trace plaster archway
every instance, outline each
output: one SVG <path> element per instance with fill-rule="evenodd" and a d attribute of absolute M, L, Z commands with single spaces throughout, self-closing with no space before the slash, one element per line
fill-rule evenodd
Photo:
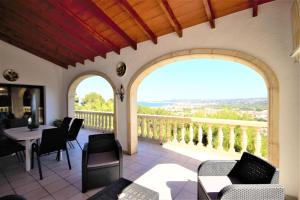
<path fill-rule="evenodd" d="M 68 93 L 67 100 L 68 110 L 67 112 L 69 117 L 74 117 L 75 112 L 74 111 L 75 94 L 77 86 L 79 85 L 79 83 L 87 78 L 94 76 L 99 76 L 105 79 L 110 85 L 113 91 L 113 94 L 117 93 L 116 92 L 116 88 L 111 79 L 105 74 L 101 72 L 97 71 L 90 71 L 80 74 L 72 80 L 68 88 Z M 117 105 L 115 95 L 114 98 L 114 122 L 113 120 L 114 127 L 114 131 L 117 138 L 118 123 L 117 125 Z"/>
<path fill-rule="evenodd" d="M 276 166 L 279 167 L 279 82 L 275 73 L 268 65 L 261 60 L 243 52 L 235 50 L 219 49 L 208 48 L 204 49 L 195 49 L 179 51 L 164 55 L 153 60 L 141 67 L 133 76 L 128 85 L 127 91 L 128 91 L 127 99 L 128 127 L 127 143 L 128 153 L 132 154 L 137 152 L 137 145 L 138 141 L 137 130 L 137 89 L 139 85 L 145 77 L 155 70 L 167 64 L 181 60 L 185 60 L 195 58 L 206 58 L 227 60 L 240 63 L 253 69 L 259 73 L 263 78 L 266 84 L 268 92 L 269 108 L 269 113 L 268 128 L 269 132 L 268 141 L 268 160 Z"/>

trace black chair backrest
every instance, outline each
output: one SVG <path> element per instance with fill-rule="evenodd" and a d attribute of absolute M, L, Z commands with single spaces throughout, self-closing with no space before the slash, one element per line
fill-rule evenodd
<path fill-rule="evenodd" d="M 72 120 L 72 118 L 70 117 L 65 117 L 62 122 L 62 125 L 60 126 L 64 126 L 68 128 L 69 130 L 69 126 Z"/>
<path fill-rule="evenodd" d="M 67 135 L 67 129 L 63 128 L 54 128 L 52 129 L 44 129 L 42 134 L 41 143 L 39 147 L 39 152 L 40 156 L 42 154 L 50 153 L 55 151 L 62 150 L 66 149 Z"/>
<path fill-rule="evenodd" d="M 79 119 L 75 118 L 73 121 L 69 130 L 68 139 L 70 140 L 74 140 L 76 139 L 84 120 L 83 119 Z"/>
<path fill-rule="evenodd" d="M 114 133 L 103 133 L 105 134 L 90 135 L 89 138 L 88 149 L 89 153 L 96 153 L 101 152 L 110 151 L 114 150 L 115 146 L 115 137 Z"/>

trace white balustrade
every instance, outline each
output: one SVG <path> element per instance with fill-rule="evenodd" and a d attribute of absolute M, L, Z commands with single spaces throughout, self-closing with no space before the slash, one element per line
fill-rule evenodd
<path fill-rule="evenodd" d="M 246 151 L 249 146 L 249 142 L 253 142 L 252 149 L 254 145 L 253 153 L 259 156 L 262 156 L 262 137 L 267 135 L 267 122 L 235 120 L 200 118 L 173 116 L 155 115 L 138 114 L 138 136 L 148 138 L 159 140 L 161 144 L 165 142 L 169 142 L 191 145 L 195 145 L 192 139 L 196 138 L 197 142 L 197 147 L 214 149 L 215 144 L 217 144 L 215 148 L 220 151 L 236 152 L 235 145 L 241 145 L 239 151 L 241 152 Z M 112 131 L 114 128 L 114 114 L 110 112 L 77 111 L 76 111 L 75 112 L 75 117 L 84 119 L 84 127 L 96 129 L 104 131 Z M 189 142 L 186 144 L 185 137 L 187 133 L 189 137 Z M 248 138 L 250 134 L 253 134 L 254 141 Z M 240 137 L 241 143 L 236 142 L 237 137 Z M 197 131 L 193 130 L 195 126 L 199 130 Z M 171 140 L 171 135 L 173 132 L 173 140 Z M 228 137 L 225 141 L 225 136 Z"/>
<path fill-rule="evenodd" d="M 75 117 L 78 118 L 84 119 L 84 127 L 86 128 L 95 129 L 103 131 L 113 131 L 114 129 L 114 113 L 110 112 L 106 112 L 88 111 L 75 111 Z"/>
<path fill-rule="evenodd" d="M 138 114 L 139 125 L 138 130 L 138 135 L 142 137 L 146 137 L 159 140 L 160 143 L 169 142 L 177 143 L 177 144 L 195 145 L 193 139 L 196 138 L 197 142 L 197 147 L 201 148 L 205 147 L 211 149 L 215 148 L 219 151 L 227 151 L 232 153 L 236 152 L 235 145 L 241 145 L 239 151 L 240 153 L 247 150 L 250 144 L 249 142 L 254 142 L 251 146 L 255 148 L 253 153 L 259 156 L 262 156 L 262 135 L 265 135 L 262 130 L 267 130 L 267 122 L 237 120 L 235 120 L 200 118 L 173 116 L 156 115 Z M 248 138 L 253 132 L 253 130 L 256 130 L 254 138 L 256 139 L 253 141 Z M 190 139 L 187 144 L 186 144 L 185 137 L 187 133 Z M 236 142 L 238 136 L 240 138 L 241 144 Z M 227 139 L 225 141 L 225 130 L 227 131 L 226 134 Z M 171 140 L 171 131 L 173 134 L 173 140 Z M 195 126 L 199 130 L 195 132 Z M 145 129 L 147 126 L 147 132 Z M 176 139 L 180 137 L 180 140 Z"/>

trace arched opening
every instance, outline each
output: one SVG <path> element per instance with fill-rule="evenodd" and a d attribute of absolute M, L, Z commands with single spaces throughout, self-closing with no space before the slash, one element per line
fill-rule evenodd
<path fill-rule="evenodd" d="M 128 151 L 131 155 L 137 151 L 138 136 L 137 131 L 138 124 L 137 117 L 137 89 L 142 80 L 153 71 L 167 64 L 181 60 L 185 60 L 193 58 L 205 58 L 227 60 L 240 63 L 253 69 L 261 75 L 265 81 L 268 91 L 268 104 L 269 110 L 268 117 L 269 115 L 268 124 L 268 160 L 278 167 L 279 161 L 279 139 L 278 134 L 279 96 L 278 86 L 279 86 L 277 78 L 272 70 L 263 62 L 256 58 L 242 52 L 229 50 L 209 49 L 196 49 L 194 50 L 182 51 L 169 54 L 158 58 L 143 66 L 132 78 L 128 86 L 129 95 L 128 96 L 128 136 L 127 140 L 128 146 Z"/>
<path fill-rule="evenodd" d="M 73 117 L 83 118 L 85 120 L 84 124 L 85 128 L 89 128 L 104 131 L 114 131 L 117 135 L 116 105 L 116 100 L 114 97 L 115 92 L 115 88 L 112 82 L 109 77 L 104 74 L 99 72 L 94 71 L 92 72 L 88 72 L 80 75 L 75 78 L 70 85 L 68 91 L 68 116 Z M 93 92 L 87 93 L 83 89 L 80 95 L 75 92 L 81 82 L 88 80 L 87 84 L 92 84 L 90 90 Z M 109 92 L 111 95 L 101 93 L 101 87 L 106 87 L 105 90 Z M 79 96 L 81 97 L 81 101 L 88 101 L 86 102 L 79 102 Z M 78 110 L 74 109 L 76 108 L 81 108 Z M 89 105 L 86 104 L 89 103 Z"/>

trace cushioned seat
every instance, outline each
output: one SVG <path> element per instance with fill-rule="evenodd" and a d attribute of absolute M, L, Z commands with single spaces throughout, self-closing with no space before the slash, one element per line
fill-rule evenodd
<path fill-rule="evenodd" d="M 227 176 L 199 176 L 199 179 L 201 183 L 203 188 L 204 188 L 211 200 L 216 200 L 219 192 L 225 187 L 229 185 L 236 184 L 240 184 L 240 183 L 237 179 L 231 178 Z"/>
<path fill-rule="evenodd" d="M 100 167 L 102 166 L 103 167 L 115 165 L 119 165 L 119 160 L 114 151 L 107 151 L 109 152 L 104 152 L 91 154 L 89 155 L 88 160 L 87 168 Z"/>

